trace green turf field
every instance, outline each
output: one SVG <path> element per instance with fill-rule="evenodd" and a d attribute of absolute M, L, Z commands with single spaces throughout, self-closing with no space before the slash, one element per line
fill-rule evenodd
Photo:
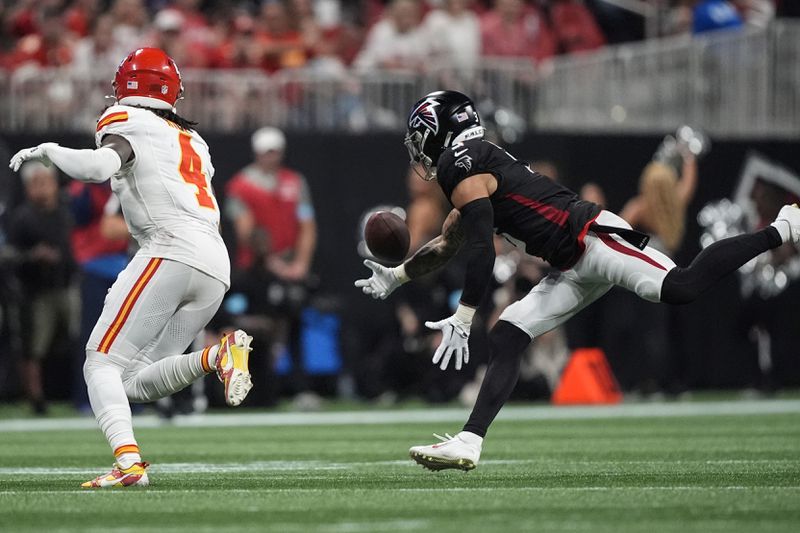
<path fill-rule="evenodd" d="M 591 532 L 660 531 L 747 532 L 800 531 L 800 402 L 793 400 L 776 410 L 758 408 L 775 402 L 713 403 L 726 409 L 670 412 L 669 404 L 624 406 L 595 417 L 592 410 L 510 409 L 493 429 L 476 471 L 430 473 L 406 459 L 407 446 L 431 441 L 431 432 L 457 431 L 462 411 L 400 411 L 354 414 L 291 415 L 235 420 L 232 427 L 203 427 L 202 420 L 197 427 L 147 427 L 137 431 L 146 459 L 151 461 L 151 488 L 99 492 L 78 490 L 78 485 L 112 462 L 99 431 L 90 429 L 46 430 L 38 426 L 0 426 L 0 531 L 219 531 L 223 530 L 364 532 L 379 531 L 582 531 Z M 652 410 L 658 417 L 640 416 Z M 92 422 L 78 420 L 76 427 Z"/>

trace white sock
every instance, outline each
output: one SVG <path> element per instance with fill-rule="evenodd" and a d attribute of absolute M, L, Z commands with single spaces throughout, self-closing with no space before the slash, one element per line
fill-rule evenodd
<path fill-rule="evenodd" d="M 138 458 L 140 462 L 139 450 L 133 432 L 130 408 L 121 377 L 122 368 L 114 363 L 106 356 L 94 351 L 87 351 L 87 360 L 84 366 L 84 372 L 90 403 L 99 425 L 116 456 L 132 455 L 134 457 L 126 457 L 125 461 Z"/>
<path fill-rule="evenodd" d="M 207 375 L 202 363 L 202 354 L 204 350 L 186 354 L 176 355 L 165 357 L 149 365 L 129 378 L 124 383 L 124 389 L 130 401 L 139 402 L 150 402 L 170 395 L 181 390 L 200 378 Z"/>
<path fill-rule="evenodd" d="M 139 453 L 124 453 L 116 456 L 116 461 L 122 470 L 130 468 L 133 464 L 143 462 Z"/>
<path fill-rule="evenodd" d="M 208 348 L 207 353 L 204 349 L 205 364 L 207 368 L 207 373 L 214 373 L 215 369 L 216 358 L 220 348 L 219 343 Z"/>
<path fill-rule="evenodd" d="M 461 440 L 469 444 L 473 444 L 478 446 L 482 446 L 483 438 L 478 435 L 468 431 L 462 431 L 457 435 Z"/>

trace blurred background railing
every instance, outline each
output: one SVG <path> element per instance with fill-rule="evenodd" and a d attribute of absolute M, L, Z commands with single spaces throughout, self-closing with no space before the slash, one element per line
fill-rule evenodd
<path fill-rule="evenodd" d="M 296 131 L 360 131 L 380 129 L 391 131 L 401 130 L 408 106 L 421 94 L 438 87 L 460 88 L 484 102 L 502 106 L 506 120 L 522 120 L 528 128 L 546 131 L 645 133 L 671 130 L 683 123 L 701 124 L 713 136 L 733 138 L 788 138 L 800 135 L 800 22 L 779 20 L 767 29 L 676 37 L 607 47 L 593 53 L 558 57 L 537 66 L 525 59 L 483 58 L 473 72 L 431 67 L 427 73 L 375 71 L 361 73 L 345 69 L 328 72 L 312 69 L 284 70 L 271 75 L 259 70 L 187 70 L 184 74 L 187 99 L 180 103 L 181 112 L 204 125 L 202 129 L 223 132 L 246 131 L 267 123 Z M 71 69 L 35 67 L 0 74 L 0 129 L 8 132 L 87 131 L 108 101 L 103 97 L 111 91 L 108 70 L 82 72 Z"/>

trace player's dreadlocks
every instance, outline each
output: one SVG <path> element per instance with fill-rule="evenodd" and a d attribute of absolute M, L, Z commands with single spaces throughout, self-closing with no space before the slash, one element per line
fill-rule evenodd
<path fill-rule="evenodd" d="M 184 130 L 194 130 L 198 123 L 194 121 L 191 121 L 180 116 L 172 110 L 148 108 L 146 108 L 160 117 L 172 122 Z"/>

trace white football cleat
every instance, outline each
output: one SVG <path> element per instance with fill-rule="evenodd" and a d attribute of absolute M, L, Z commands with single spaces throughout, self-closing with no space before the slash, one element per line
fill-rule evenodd
<path fill-rule="evenodd" d="M 771 225 L 777 228 L 786 242 L 791 242 L 795 244 L 800 243 L 800 207 L 796 204 L 784 205 L 779 212 L 775 220 Z M 788 224 L 788 238 L 784 238 L 784 233 L 781 229 L 781 227 L 785 228 Z M 778 223 L 785 223 L 786 225 L 779 226 Z"/>
<path fill-rule="evenodd" d="M 252 349 L 250 345 L 253 339 L 242 330 L 236 330 L 235 332 L 225 335 L 220 342 L 220 347 L 215 360 L 215 366 L 218 378 L 224 385 L 226 403 L 231 406 L 239 406 L 253 387 L 248 365 L 249 353 Z"/>
<path fill-rule="evenodd" d="M 446 433 L 444 437 L 434 434 L 441 442 L 430 445 L 415 446 L 409 449 L 409 454 L 412 459 L 426 468 L 435 471 L 447 469 L 456 469 L 467 471 L 474 469 L 479 461 L 483 439 L 472 433 L 463 431 L 452 437 Z"/>
<path fill-rule="evenodd" d="M 146 470 L 149 465 L 147 462 L 139 462 L 134 464 L 125 470 L 117 463 L 114 464 L 112 469 L 109 473 L 101 475 L 92 480 L 86 482 L 81 485 L 82 488 L 121 488 L 135 486 L 144 487 L 149 485 L 149 480 Z"/>

